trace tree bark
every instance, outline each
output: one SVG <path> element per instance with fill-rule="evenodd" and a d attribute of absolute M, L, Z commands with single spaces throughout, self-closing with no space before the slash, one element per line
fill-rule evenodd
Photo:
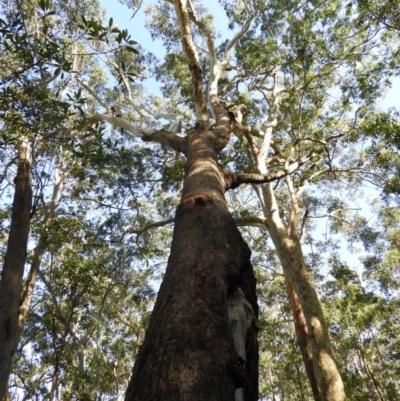
<path fill-rule="evenodd" d="M 33 256 L 31 265 L 25 282 L 24 289 L 21 296 L 20 305 L 18 316 L 18 325 L 16 335 L 15 344 L 15 348 L 17 348 L 20 341 L 23 330 L 30 306 L 39 269 L 42 257 L 45 250 L 45 236 L 46 235 L 42 234 L 39 239 L 38 245 L 35 248 Z"/>
<path fill-rule="evenodd" d="M 178 401 L 183 400 L 200 401 L 232 401 L 240 399 L 254 401 L 258 400 L 258 348 L 256 322 L 257 312 L 256 285 L 250 261 L 250 251 L 241 236 L 228 210 L 224 195 L 224 179 L 217 164 L 218 142 L 215 131 L 200 128 L 189 138 L 186 176 L 181 201 L 176 212 L 173 240 L 167 268 L 149 324 L 144 341 L 136 361 L 126 395 L 126 401 Z M 235 325 L 228 312 L 229 305 L 238 293 L 244 294 L 246 304 L 250 305 L 255 318 L 247 329 L 245 343 L 246 354 L 244 359 L 236 348 L 231 327 Z M 239 394 L 236 390 L 243 388 Z"/>
<path fill-rule="evenodd" d="M 299 347 L 303 360 L 308 379 L 310 384 L 315 401 L 320 401 L 321 396 L 313 364 L 313 359 L 305 317 L 299 300 L 292 283 L 287 274 L 285 274 L 285 279 L 287 287 L 288 297 L 290 302 L 294 323 L 296 335 Z"/>
<path fill-rule="evenodd" d="M 268 223 L 268 230 L 285 274 L 290 278 L 300 302 L 303 311 L 307 326 L 309 340 L 313 357 L 314 368 L 317 378 L 322 401 L 344 401 L 347 399 L 341 377 L 333 357 L 330 343 L 328 330 L 317 294 L 309 276 L 302 251 L 300 241 L 298 235 L 294 232 L 289 235 L 284 226 L 279 216 L 279 211 L 271 184 L 262 185 L 264 198 L 266 215 Z"/>
<path fill-rule="evenodd" d="M 44 217 L 41 223 L 42 229 L 38 242 L 33 252 L 33 255 L 29 271 L 23 287 L 20 303 L 18 322 L 18 326 L 16 336 L 16 341 L 15 348 L 18 347 L 33 296 L 35 286 L 43 255 L 46 249 L 47 231 L 47 227 L 54 215 L 60 201 L 58 198 L 64 184 L 64 175 L 55 167 L 55 182 L 51 199 L 49 203 L 45 207 Z"/>
<path fill-rule="evenodd" d="M 5 392 L 16 348 L 16 338 L 18 326 L 18 315 L 20 304 L 23 274 L 27 251 L 27 244 L 30 226 L 30 214 L 32 199 L 30 152 L 30 146 L 28 140 L 24 138 L 21 142 L 18 155 L 18 163 L 17 174 L 15 180 L 15 190 L 12 211 L 11 224 L 6 254 L 5 256 L 0 285 L 0 394 L 2 397 Z"/>

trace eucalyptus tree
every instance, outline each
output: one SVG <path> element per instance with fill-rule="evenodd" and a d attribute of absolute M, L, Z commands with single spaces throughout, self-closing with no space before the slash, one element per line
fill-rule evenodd
<path fill-rule="evenodd" d="M 1 94 L 3 154 L 5 161 L 11 148 L 18 149 L 18 157 L 5 163 L 5 170 L 2 179 L 8 179 L 8 171 L 16 158 L 18 165 L 15 180 L 14 202 L 12 211 L 9 236 L 0 285 L 1 352 L 0 391 L 1 396 L 5 389 L 15 349 L 18 329 L 18 314 L 20 306 L 22 280 L 26 256 L 32 204 L 32 175 L 31 171 L 32 147 L 35 137 L 58 127 L 52 119 L 44 121 L 38 117 L 51 108 L 54 118 L 64 119 L 67 109 L 59 103 L 52 101 L 50 93 L 44 85 L 44 81 L 49 78 L 31 71 L 32 66 L 41 69 L 44 55 L 49 50 L 50 44 L 45 40 L 39 40 L 35 45 L 29 46 L 27 40 L 27 34 L 24 17 L 12 12 L 6 14 L 7 22 L 1 19 L 2 47 L 2 63 L 8 65 L 8 69 L 3 72 L 1 77 L 3 86 Z M 45 24 L 48 10 L 44 9 L 42 15 Z M 58 60 L 63 59 L 60 53 Z M 35 58 L 41 61 L 35 62 Z"/>
<path fill-rule="evenodd" d="M 258 399 L 258 356 L 256 326 L 257 307 L 255 289 L 255 281 L 250 262 L 250 253 L 229 213 L 224 195 L 224 190 L 245 182 L 261 182 L 270 181 L 283 176 L 298 168 L 303 160 L 293 162 L 286 169 L 274 174 L 237 174 L 219 169 L 217 156 L 227 144 L 233 127 L 233 119 L 219 101 L 217 91 L 218 80 L 224 68 L 228 66 L 229 51 L 248 29 L 250 21 L 228 47 L 223 66 L 213 57 L 213 70 L 209 86 L 209 105 L 207 104 L 203 78 L 203 69 L 193 42 L 187 2 L 176 2 L 175 9 L 180 26 L 183 48 L 188 61 L 193 91 L 195 123 L 194 131 L 187 138 L 164 130 L 154 131 L 150 125 L 147 134 L 124 116 L 127 112 L 114 105 L 109 105 L 83 80 L 78 81 L 94 99 L 106 109 L 106 113 L 87 116 L 86 121 L 93 122 L 100 120 L 112 121 L 125 130 L 141 136 L 143 140 L 162 143 L 187 156 L 185 179 L 180 203 L 176 212 L 174 234 L 168 265 L 151 318 L 147 334 L 135 364 L 133 376 L 127 391 L 127 399 L 169 398 L 214 399 L 226 399 L 241 398 L 246 394 L 246 399 Z M 125 87 L 127 108 L 141 115 L 147 123 L 152 115 L 135 103 L 130 84 L 120 68 L 121 77 Z M 215 117 L 215 126 L 211 127 L 209 109 Z M 154 117 L 169 117 L 166 113 Z"/>
<path fill-rule="evenodd" d="M 189 273 L 174 273 L 182 267 L 177 251 L 188 237 L 182 238 L 180 232 L 185 229 L 186 213 L 194 208 L 196 215 L 214 204 L 223 211 L 225 202 L 221 192 L 246 182 L 256 184 L 284 177 L 290 203 L 286 227 L 280 216 L 274 190 L 271 184 L 264 184 L 258 194 L 266 219 L 261 219 L 272 237 L 286 275 L 293 310 L 301 308 L 305 338 L 310 340 L 313 364 L 318 382 L 315 397 L 320 391 L 323 399 L 345 399 L 343 385 L 331 351 L 327 327 L 302 254 L 298 229 L 305 226 L 308 213 L 303 218 L 299 205 L 300 194 L 312 179 L 348 172 L 363 174 L 365 169 L 348 165 L 336 168 L 332 165 L 338 146 L 338 139 L 344 137 L 347 123 L 342 115 L 352 111 L 351 102 L 361 100 L 372 103 L 375 95 L 357 67 L 357 63 L 373 62 L 374 52 L 380 50 L 379 43 L 373 40 L 374 32 L 355 27 L 349 9 L 342 9 L 338 3 L 324 7 L 307 4 L 300 8 L 291 4 L 284 5 L 244 2 L 231 7 L 229 3 L 224 3 L 233 26 L 238 25 L 239 34 L 217 49 L 208 16 L 200 9 L 196 11 L 192 3 L 178 2 L 161 3 L 151 23 L 155 35 L 162 37 L 169 51 L 165 65 L 158 69 L 158 75 L 164 85 L 164 94 L 187 96 L 193 88 L 192 101 L 197 122 L 193 133 L 184 138 L 166 130 L 155 131 L 148 127 L 139 129 L 119 110 L 103 101 L 89 85 L 80 80 L 81 85 L 106 109 L 106 113 L 88 116 L 87 122 L 117 118 L 116 124 L 148 141 L 159 142 L 187 156 L 186 173 L 181 202 L 176 214 L 174 241 L 164 283 L 161 288 L 145 342 L 136 362 L 131 383 L 127 393 L 127 399 L 149 397 L 152 392 L 172 394 L 174 390 L 162 385 L 164 374 L 173 377 L 180 375 L 179 370 L 169 373 L 168 362 L 165 368 L 150 348 L 162 343 L 180 343 L 171 318 L 185 315 L 187 323 L 195 313 L 194 309 L 187 311 L 186 279 Z M 229 134 L 234 131 L 243 133 L 248 143 L 247 155 L 254 157 L 246 163 L 256 169 L 257 174 L 232 173 L 217 166 L 217 156 L 228 144 Z M 229 276 L 241 275 L 234 271 L 222 272 L 224 286 L 215 289 L 215 299 L 202 301 L 211 311 L 216 298 L 220 307 L 233 296 Z M 147 123 L 150 115 L 173 120 L 171 116 L 141 109 L 133 99 L 129 82 L 123 78 L 126 94 L 126 109 L 139 113 Z M 236 278 L 233 292 L 243 291 L 256 316 L 254 279 Z M 192 378 L 198 380 L 215 370 L 207 370 L 207 359 L 202 360 Z M 199 341 L 192 338 L 195 324 L 186 323 L 187 342 L 194 351 Z M 328 102 L 328 91 L 337 86 L 341 102 Z M 246 370 L 252 370 L 252 362 L 236 343 L 236 351 L 246 363 Z M 260 130 L 244 125 L 243 114 L 248 114 L 244 119 L 260 125 Z M 293 181 L 288 175 L 307 163 L 299 172 L 299 179 Z M 212 234 L 206 235 L 213 239 L 213 244 L 202 243 L 201 248 L 212 249 L 217 243 Z M 168 333 L 160 333 L 156 328 L 167 326 L 165 315 L 169 318 Z M 205 236 L 201 230 L 191 241 L 192 249 L 197 249 L 195 238 Z M 385 71 L 383 65 L 378 63 L 373 71 L 377 75 Z M 208 74 L 207 97 L 203 81 L 203 70 Z M 192 395 L 193 387 L 182 384 L 183 392 Z M 228 322 L 227 306 L 218 313 Z M 249 387 L 243 392 L 250 399 L 255 395 Z M 227 376 L 214 376 L 220 384 L 225 383 Z M 352 77 L 360 82 L 353 88 L 348 85 Z M 220 226 L 218 232 L 222 238 L 230 238 Z M 178 344 L 165 350 L 173 355 Z M 193 231 L 206 229 L 190 223 Z M 192 289 L 205 283 L 197 283 L 194 276 Z M 186 264 L 198 263 L 187 256 Z M 236 381 L 233 387 L 249 386 Z M 357 39 L 350 43 L 347 39 L 350 34 Z M 182 39 L 183 55 L 177 46 Z M 249 88 L 244 95 L 240 85 Z M 201 52 L 201 58 L 197 52 L 194 39 Z M 153 373 L 156 365 L 160 370 L 159 374 Z M 182 69 L 187 61 L 189 72 Z M 264 57 L 259 51 L 263 47 L 266 51 Z M 246 322 L 252 336 L 251 322 Z M 245 280 L 254 281 L 250 288 Z M 180 82 L 178 88 L 170 82 Z M 231 261 L 231 268 L 239 263 Z M 215 122 L 210 124 L 210 113 Z M 270 147 L 274 154 L 268 157 Z M 210 158 L 202 161 L 203 154 Z M 267 164 L 273 172 L 268 174 Z M 193 351 L 188 360 L 197 354 Z M 331 112 L 325 110 L 329 104 Z M 344 70 L 348 75 L 342 78 Z M 219 181 L 219 188 L 213 185 Z M 172 296 L 174 301 L 166 302 Z"/>
<path fill-rule="evenodd" d="M 76 121 L 70 121 L 60 138 L 68 195 L 72 201 L 49 225 L 42 242 L 47 246 L 42 282 L 47 291 L 35 299 L 43 317 L 32 314 L 27 340 L 33 333 L 43 362 L 52 364 L 51 372 L 35 371 L 25 393 L 48 396 L 95 397 L 101 393 L 111 397 L 121 392 L 109 383 L 99 383 L 100 374 L 109 377 L 112 367 L 101 343 L 111 318 L 122 318 L 107 300 L 121 301 L 118 280 L 109 263 L 117 240 L 132 248 L 144 261 L 153 251 L 162 260 L 159 248 L 141 236 L 139 242 L 129 240 L 131 234 L 140 235 L 148 228 L 175 222 L 174 235 L 167 269 L 141 351 L 137 357 L 126 399 L 199 399 L 254 400 L 258 398 L 258 376 L 269 377 L 271 393 L 286 397 L 285 380 L 275 381 L 271 373 L 272 356 L 259 372 L 257 332 L 265 310 L 258 316 L 255 277 L 250 262 L 250 252 L 235 225 L 261 226 L 271 237 L 285 274 L 275 279 L 286 286 L 290 302 L 279 313 L 286 317 L 290 309 L 295 319 L 295 329 L 315 399 L 345 400 L 344 387 L 331 350 L 328 328 L 311 279 L 309 256 L 305 260 L 300 240 L 310 241 L 313 217 L 326 216 L 339 221 L 349 207 L 330 190 L 340 191 L 350 183 L 382 175 L 356 151 L 356 142 L 347 142 L 374 103 L 392 65 L 391 52 L 395 47 L 374 28 L 358 23 L 355 5 L 280 2 L 223 1 L 231 27 L 238 33 L 218 46 L 211 15 L 199 4 L 183 0 L 160 2 L 150 10 L 149 28 L 154 36 L 161 38 L 168 52 L 163 63 L 158 65 L 152 55 L 137 54 L 127 32 L 78 15 L 70 10 L 79 25 L 74 33 L 86 32 L 92 40 L 75 46 L 75 63 L 61 89 L 68 87 L 69 105 L 79 112 Z M 256 198 L 250 210 L 261 210 L 262 218 L 240 207 L 233 221 L 223 192 L 251 182 Z M 140 81 L 146 78 L 146 62 L 160 80 L 164 97 L 147 95 Z M 103 216 L 92 227 L 76 210 L 81 207 Z M 81 241 L 71 236 L 72 246 L 57 237 L 58 232 L 78 231 Z M 95 255 L 83 236 L 86 227 L 88 235 L 105 255 Z M 138 207 L 146 212 L 137 216 L 135 227 L 130 226 L 134 215 L 122 206 Z M 102 52 L 99 56 L 110 73 L 107 77 L 90 56 Z M 103 283 L 97 283 L 92 274 L 103 262 L 112 271 L 98 271 Z M 305 395 L 297 356 L 293 360 L 300 373 L 296 381 L 303 400 Z M 83 300 L 84 293 L 101 313 L 96 314 Z M 130 45 L 112 54 L 114 41 Z M 46 331 L 48 342 L 41 341 L 37 328 Z M 295 351 L 292 344 L 289 353 L 280 352 L 281 361 Z M 61 79 L 63 67 L 50 70 Z M 65 265 L 65 275 L 51 269 Z M 172 194 L 175 189 L 182 191 L 180 201 Z M 185 175 L 183 187 L 174 180 Z M 133 291 L 135 274 L 127 286 Z M 179 203 L 174 219 L 172 215 L 175 202 Z M 294 337 L 283 330 L 287 342 Z M 20 354 L 25 367 L 25 362 L 30 355 Z M 149 200 L 137 201 L 143 193 Z M 87 321 L 79 313 L 84 308 Z M 50 390 L 45 381 L 52 379 Z"/>
<path fill-rule="evenodd" d="M 255 24 L 261 32 L 257 37 L 247 35 L 236 51 L 242 62 L 241 68 L 253 71 L 251 78 L 235 77 L 247 85 L 250 99 L 256 103 L 255 91 L 262 94 L 266 103 L 259 107 L 260 113 L 265 115 L 262 129 L 253 130 L 249 127 L 236 125 L 247 137 L 257 170 L 260 174 L 280 163 L 287 163 L 310 152 L 315 156 L 296 175 L 284 177 L 284 186 L 278 187 L 280 198 L 284 189 L 287 204 L 277 201 L 276 189 L 270 184 L 264 184 L 257 194 L 265 217 L 264 223 L 273 241 L 284 270 L 298 338 L 315 398 L 321 393 L 323 399 L 339 399 L 344 396 L 343 388 L 333 360 L 325 357 L 330 348 L 327 327 L 301 250 L 301 239 L 313 208 L 305 192 L 307 187 L 319 180 L 322 189 L 324 178 L 328 178 L 329 186 L 339 173 L 342 180 L 349 174 L 354 174 L 361 178 L 371 178 L 370 166 L 348 157 L 345 139 L 352 126 L 359 122 L 352 120 L 356 107 L 361 115 L 363 108 L 371 107 L 385 81 L 385 74 L 390 74 L 390 57 L 380 36 L 376 39 L 376 29 L 368 29 L 357 24 L 357 13 L 354 8 L 341 6 L 340 2 L 320 6 L 310 2 L 301 7 L 296 4 L 279 5 L 269 2 L 258 6 L 258 19 Z M 250 133 L 264 137 L 260 146 L 251 138 Z M 264 46 L 266 57 L 259 61 L 260 46 Z M 331 91 L 337 91 L 338 101 L 330 100 Z M 274 154 L 267 158 L 267 151 L 270 146 Z M 317 379 L 317 384 L 313 379 L 313 366 Z M 358 67 L 366 65 L 368 70 Z M 230 12 L 235 16 L 235 9 Z M 351 36 L 352 42 L 346 41 Z M 334 384 L 337 379 L 338 389 Z M 235 103 L 233 95 L 230 100 Z M 314 366 L 309 365 L 311 359 Z"/>
<path fill-rule="evenodd" d="M 112 26 L 90 25 L 92 16 L 99 18 L 99 8 L 92 2 L 77 2 L 74 7 L 63 2 L 55 4 L 46 0 L 33 4 L 22 2 L 2 2 L 2 17 L 0 21 L 1 45 L 1 63 L 8 68 L 2 68 L 0 102 L 1 106 L 2 166 L 4 170 L 2 177 L 2 194 L 7 195 L 12 188 L 14 165 L 18 161 L 15 183 L 14 203 L 5 261 L 2 271 L 0 303 L 1 316 L 0 393 L 5 391 L 13 356 L 16 350 L 27 315 L 40 265 L 46 246 L 47 230 L 63 197 L 63 189 L 74 180 L 72 169 L 78 163 L 70 158 L 74 151 L 71 145 L 71 127 L 73 123 L 71 109 L 79 109 L 81 103 L 70 96 L 71 101 L 66 102 L 65 97 L 74 80 L 74 76 L 66 73 L 85 63 L 88 70 L 89 54 L 78 54 L 88 40 L 105 41 L 116 37 L 114 51 L 126 43 L 127 34 Z M 37 241 L 26 282 L 22 285 L 29 229 L 32 221 L 40 227 L 36 236 L 31 237 L 32 242 Z M 79 29 L 83 12 L 87 17 L 85 29 Z M 4 195 L 2 207 L 7 207 Z M 49 187 L 52 194 L 48 197 Z M 13 156 L 18 150 L 18 157 Z"/>
<path fill-rule="evenodd" d="M 190 147 L 197 143 L 198 132 L 213 132 L 217 154 L 228 145 L 226 132 L 240 133 L 230 155 L 241 153 L 232 163 L 235 168 L 245 167 L 254 174 L 231 173 L 221 169 L 227 190 L 245 182 L 265 184 L 255 188 L 264 215 L 263 219 L 246 219 L 265 226 L 272 238 L 284 271 L 301 347 L 312 383 L 315 370 L 314 397 L 334 400 L 345 399 L 343 384 L 332 354 L 327 327 L 302 251 L 301 239 L 310 217 L 311 198 L 305 196 L 307 187 L 318 182 L 320 188 L 346 178 L 368 179 L 374 173 L 369 165 L 363 164 L 346 140 L 348 134 L 365 114 L 365 110 L 372 107 L 391 72 L 394 45 L 381 36 L 375 27 L 360 26 L 356 7 L 335 2 L 321 5 L 308 2 L 300 6 L 293 3 L 278 4 L 274 2 L 223 2 L 232 25 L 240 31 L 233 39 L 216 48 L 209 15 L 189 2 L 162 2 L 154 8 L 150 25 L 154 35 L 162 39 L 168 51 L 164 65 L 157 69 L 158 78 L 163 84 L 164 95 L 170 98 L 191 97 L 197 122 L 194 132 L 185 138 L 165 130 L 154 131 L 142 129 L 142 140 L 162 143 L 187 156 L 186 175 L 181 202 L 176 215 L 175 239 L 166 276 L 143 349 L 137 360 L 127 398 L 144 397 L 142 391 L 163 393 L 155 383 L 163 377 L 151 370 L 158 360 L 149 349 L 150 343 L 157 348 L 167 334 L 154 332 L 163 323 L 159 313 L 169 314 L 174 305 L 166 303 L 165 299 L 175 285 L 183 292 L 184 283 L 176 284 L 170 276 L 175 269 L 175 253 L 181 240 L 179 219 L 184 219 L 183 209 L 186 199 L 202 189 L 195 179 L 196 163 Z M 135 110 L 145 118 L 149 113 L 138 108 L 127 84 L 127 109 Z M 118 112 L 118 125 L 139 135 L 140 131 Z M 207 74 L 208 82 L 207 90 L 208 104 L 215 126 L 209 123 L 203 74 Z M 279 192 L 268 181 L 273 178 L 283 178 L 284 185 L 278 186 Z M 340 210 L 334 207 L 325 214 L 334 218 Z M 196 170 L 203 178 L 201 182 L 205 186 L 207 171 Z M 93 121 L 110 117 L 98 115 L 90 117 Z M 252 397 L 250 389 L 245 389 L 246 397 Z M 96 98 L 94 91 L 86 86 L 86 90 Z M 181 38 L 184 54 L 178 47 Z M 175 334 L 168 337 L 175 342 Z M 203 207 L 208 205 L 206 196 Z M 249 301 L 252 296 L 246 292 Z M 186 386 L 184 391 L 192 391 Z"/>

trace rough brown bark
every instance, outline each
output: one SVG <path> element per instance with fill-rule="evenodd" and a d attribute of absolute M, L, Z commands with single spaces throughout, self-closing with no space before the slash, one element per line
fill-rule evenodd
<path fill-rule="evenodd" d="M 305 368 L 307 374 L 314 398 L 317 401 L 321 400 L 321 396 L 313 364 L 313 360 L 306 321 L 298 298 L 291 281 L 287 274 L 285 274 L 285 279 L 287 286 L 287 290 L 293 316 L 296 335 L 298 343 L 302 356 Z"/>
<path fill-rule="evenodd" d="M 240 287 L 257 316 L 257 303 L 255 289 L 255 280 L 250 262 L 250 251 L 241 236 L 228 210 L 224 195 L 224 181 L 217 164 L 216 135 L 212 130 L 200 129 L 190 136 L 186 176 L 181 201 L 177 209 L 172 246 L 167 268 L 143 344 L 137 358 L 126 396 L 126 401 L 178 401 L 183 400 L 200 401 L 235 401 L 235 388 L 244 388 L 245 401 L 256 401 L 258 397 L 258 355 L 257 332 L 255 325 L 248 332 L 246 342 L 246 365 L 238 356 L 231 331 L 227 308 L 227 298 Z"/>
<path fill-rule="evenodd" d="M 30 225 L 30 212 L 32 200 L 30 156 L 30 148 L 27 140 L 22 140 L 19 151 L 17 174 L 15 180 L 15 190 L 12 210 L 11 225 L 5 258 L 0 283 L 0 396 L 4 396 L 12 364 L 13 357 L 16 350 L 16 337 L 18 325 L 18 315 L 20 304 L 22 280 L 27 250 L 27 244 Z"/>

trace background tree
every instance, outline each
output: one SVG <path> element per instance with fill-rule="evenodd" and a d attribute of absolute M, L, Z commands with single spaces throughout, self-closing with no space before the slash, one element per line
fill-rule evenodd
<path fill-rule="evenodd" d="M 10 238 L 2 271 L 0 308 L 1 312 L 1 372 L 0 393 L 4 392 L 11 366 L 12 358 L 19 340 L 31 299 L 42 256 L 46 246 L 46 230 L 62 198 L 62 190 L 66 183 L 66 176 L 69 169 L 68 156 L 72 149 L 69 143 L 64 147 L 71 139 L 71 130 L 67 124 L 71 122 L 70 105 L 78 109 L 82 101 L 78 99 L 69 103 L 62 101 L 74 80 L 73 76 L 64 77 L 65 72 L 77 67 L 76 42 L 78 36 L 70 36 L 77 24 L 77 18 L 81 19 L 79 15 L 71 13 L 69 6 L 58 4 L 58 15 L 54 10 L 54 4 L 48 1 L 41 1 L 36 5 L 16 2 L 13 6 L 9 3 L 4 5 L 1 26 L 2 64 L 7 66 L 2 75 L 2 91 L 0 97 L 2 112 L 2 156 L 4 163 L 3 194 L 7 194 L 13 179 L 9 175 L 16 159 L 19 166 L 16 175 L 15 204 L 10 226 Z M 21 298 L 22 277 L 25 263 L 27 238 L 31 219 L 38 210 L 42 211 L 37 221 L 41 226 L 30 269 Z M 85 28 L 89 37 L 93 36 L 93 31 L 101 31 L 105 40 L 105 34 L 111 30 L 112 24 L 107 28 L 96 25 L 90 29 Z M 126 42 L 127 34 L 116 28 L 111 33 L 116 35 L 117 49 L 122 41 Z M 62 37 L 55 23 L 63 16 L 66 20 Z M 47 188 L 50 184 L 52 172 L 55 178 L 52 196 L 47 199 Z M 33 152 L 34 187 L 31 186 L 31 156 Z M 81 3 L 78 8 L 90 12 L 85 3 Z M 17 200 L 24 201 L 25 208 L 17 207 Z M 14 159 L 12 153 L 19 149 L 18 158 Z M 34 203 L 31 211 L 32 195 L 34 189 Z M 16 239 L 19 243 L 13 244 Z M 61 151 L 57 156 L 57 150 Z"/>

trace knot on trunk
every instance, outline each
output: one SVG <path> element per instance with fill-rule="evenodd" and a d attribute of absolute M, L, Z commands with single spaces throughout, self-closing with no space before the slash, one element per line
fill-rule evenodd
<path fill-rule="evenodd" d="M 217 151 L 218 152 L 222 151 L 226 146 L 228 144 L 230 137 L 230 133 L 225 130 L 214 130 L 215 136 L 215 147 Z"/>
<path fill-rule="evenodd" d="M 197 195 L 192 195 L 185 198 L 182 202 L 182 204 L 183 208 L 204 207 L 213 204 L 214 202 L 212 198 L 206 195 L 202 194 L 195 194 Z"/>

